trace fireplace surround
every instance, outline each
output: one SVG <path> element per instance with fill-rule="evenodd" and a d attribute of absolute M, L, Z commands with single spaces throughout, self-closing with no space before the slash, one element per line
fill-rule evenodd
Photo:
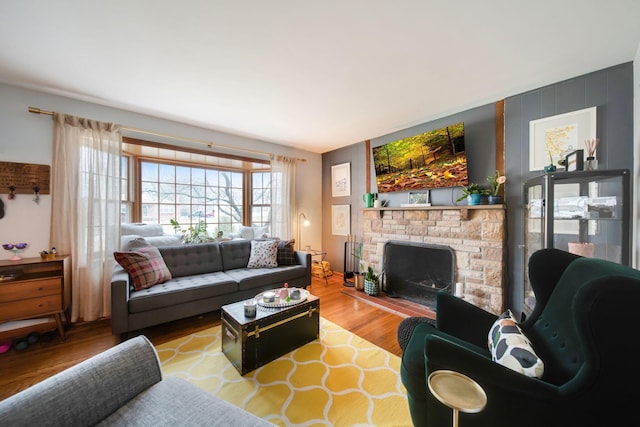
<path fill-rule="evenodd" d="M 454 252 L 454 276 L 453 283 L 460 282 L 463 286 L 463 297 L 473 304 L 496 314 L 500 314 L 504 309 L 506 278 L 506 210 L 504 205 L 480 205 L 478 206 L 438 206 L 414 208 L 363 208 L 362 234 L 363 246 L 362 257 L 377 271 L 383 271 L 383 258 L 385 244 L 389 241 L 402 241 L 447 246 Z"/>
<path fill-rule="evenodd" d="M 384 243 L 383 252 L 383 291 L 390 297 L 403 298 L 426 306 L 436 312 L 436 294 L 440 291 L 451 293 L 454 286 L 455 273 L 454 268 L 454 252 L 450 247 L 443 245 L 438 245 L 419 242 L 412 242 L 396 240 L 390 240 Z"/>

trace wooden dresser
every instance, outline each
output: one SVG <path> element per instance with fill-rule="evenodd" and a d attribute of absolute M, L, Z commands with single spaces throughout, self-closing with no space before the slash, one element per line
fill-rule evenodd
<path fill-rule="evenodd" d="M 46 261 L 40 257 L 34 258 L 25 258 L 17 261 L 5 260 L 0 260 L 0 327 L 10 325 L 6 322 L 37 318 L 43 318 L 48 319 L 40 323 L 23 326 L 18 323 L 16 328 L 0 328 L 0 340 L 25 336 L 32 332 L 43 332 L 57 329 L 62 339 L 66 339 L 63 324 L 63 314 L 68 321 L 68 316 L 64 313 L 70 305 L 70 277 L 71 257 L 62 255 Z"/>

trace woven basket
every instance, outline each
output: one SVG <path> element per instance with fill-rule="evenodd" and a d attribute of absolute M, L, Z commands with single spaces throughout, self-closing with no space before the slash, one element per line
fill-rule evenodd
<path fill-rule="evenodd" d="M 379 285 L 377 281 L 370 281 L 365 279 L 364 282 L 364 291 L 367 295 L 376 296 L 379 294 Z"/>

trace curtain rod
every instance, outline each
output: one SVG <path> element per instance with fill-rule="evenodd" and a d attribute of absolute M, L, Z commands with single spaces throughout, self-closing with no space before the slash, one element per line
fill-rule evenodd
<path fill-rule="evenodd" d="M 269 156 L 271 153 L 254 150 L 231 147 L 217 144 L 207 141 L 185 137 L 181 137 L 159 132 L 150 131 L 142 129 L 124 126 L 121 129 L 144 134 L 161 137 L 207 145 L 208 149 L 214 147 L 231 150 L 238 151 L 260 155 Z M 36 114 L 42 114 L 51 116 L 55 115 L 53 111 L 49 111 L 34 107 L 28 106 L 28 112 Z M 303 162 L 307 162 L 305 158 L 297 158 L 296 160 Z"/>

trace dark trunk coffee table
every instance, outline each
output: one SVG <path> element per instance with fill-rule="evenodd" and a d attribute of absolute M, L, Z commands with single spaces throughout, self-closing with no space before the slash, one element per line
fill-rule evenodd
<path fill-rule="evenodd" d="M 292 306 L 281 308 L 266 308 L 258 305 L 256 317 L 252 318 L 244 317 L 244 301 L 234 303 L 222 306 L 222 351 L 242 376 L 243 375 L 319 337 L 319 298 L 310 294 L 305 301 Z"/>

